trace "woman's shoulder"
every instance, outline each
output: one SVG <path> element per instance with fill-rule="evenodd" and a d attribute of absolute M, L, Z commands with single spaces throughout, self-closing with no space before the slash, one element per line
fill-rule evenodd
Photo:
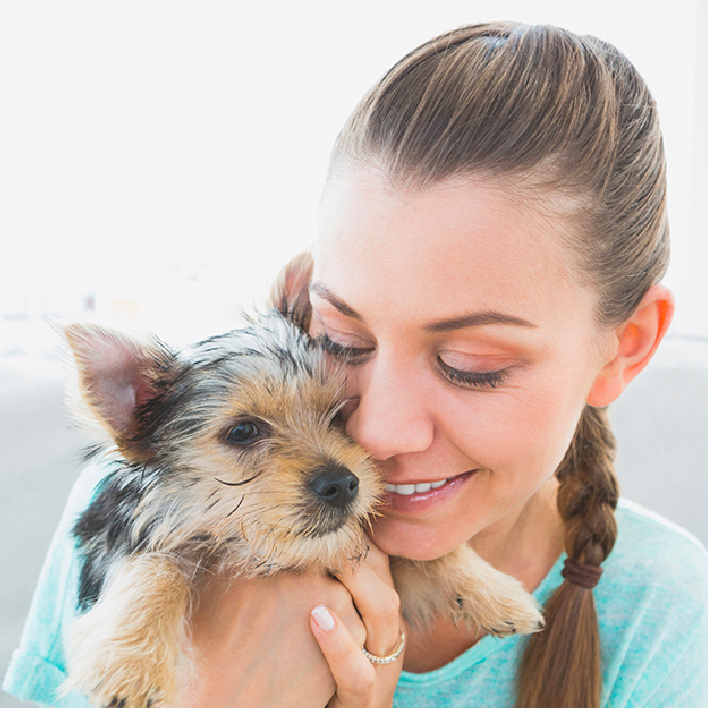
<path fill-rule="evenodd" d="M 708 592 L 708 553 L 700 541 L 687 531 L 676 524 L 630 500 L 621 497 L 616 513 L 618 532 L 615 548 L 604 565 L 609 574 L 630 583 L 639 580 L 642 586 L 646 586 L 649 580 L 669 588 L 677 584 L 684 590 L 687 583 L 700 591 Z"/>
<path fill-rule="evenodd" d="M 610 608 L 618 608 L 617 598 L 623 598 L 627 612 L 637 605 L 680 602 L 694 611 L 708 614 L 708 552 L 698 539 L 676 524 L 634 502 L 621 498 L 616 514 L 618 532 L 615 547 L 603 565 L 603 578 L 595 593 L 601 606 L 605 600 Z"/>
<path fill-rule="evenodd" d="M 643 705 L 650 695 L 667 699 L 655 705 L 688 706 L 701 705 L 708 689 L 708 552 L 696 538 L 675 524 L 633 502 L 622 499 L 617 510 L 618 537 L 614 550 L 603 565 L 603 577 L 594 591 L 603 645 L 604 685 L 611 699 L 605 705 Z M 689 696 L 702 696 L 699 702 L 684 701 Z"/>

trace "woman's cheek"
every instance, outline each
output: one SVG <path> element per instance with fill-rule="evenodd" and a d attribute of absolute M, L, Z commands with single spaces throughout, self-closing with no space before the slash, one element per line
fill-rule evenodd
<path fill-rule="evenodd" d="M 468 454 L 497 474 L 507 473 L 511 478 L 507 482 L 513 486 L 543 481 L 552 475 L 565 454 L 574 434 L 575 424 L 582 411 L 582 402 L 570 402 L 557 395 L 557 391 L 548 389 L 544 391 L 520 389 L 511 393 L 492 392 L 489 399 L 476 406 L 473 412 L 458 413 L 459 417 L 470 421 L 464 445 Z"/>
<path fill-rule="evenodd" d="M 521 410 L 516 412 L 515 419 L 517 433 L 516 437 L 517 443 L 509 454 L 519 460 L 526 459 L 532 463 L 540 479 L 544 480 L 553 474 L 564 457 L 573 438 L 576 426 L 584 406 L 584 401 L 578 397 L 568 397 L 566 392 L 547 388 L 542 392 L 531 396 Z"/>

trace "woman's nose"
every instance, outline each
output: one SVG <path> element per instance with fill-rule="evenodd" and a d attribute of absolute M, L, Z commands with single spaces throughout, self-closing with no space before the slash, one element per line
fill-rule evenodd
<path fill-rule="evenodd" d="M 357 378 L 354 395 L 346 425 L 347 433 L 376 459 L 382 461 L 399 454 L 421 452 L 428 449 L 433 442 L 434 426 L 421 386 L 416 385 L 415 376 L 393 366 L 372 362 Z"/>

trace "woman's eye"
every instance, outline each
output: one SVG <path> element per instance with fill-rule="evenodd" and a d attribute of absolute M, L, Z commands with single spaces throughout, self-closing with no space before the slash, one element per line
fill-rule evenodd
<path fill-rule="evenodd" d="M 467 371 L 452 367 L 445 362 L 442 358 L 438 357 L 438 363 L 443 374 L 451 383 L 465 387 L 476 388 L 489 388 L 493 389 L 502 384 L 508 374 L 508 369 L 501 369 L 496 371 L 482 372 Z"/>
<path fill-rule="evenodd" d="M 354 365 L 362 362 L 374 351 L 373 348 L 362 348 L 347 346 L 330 338 L 327 334 L 321 334 L 315 338 L 315 342 L 327 352 L 337 358 L 343 360 L 346 364 Z"/>

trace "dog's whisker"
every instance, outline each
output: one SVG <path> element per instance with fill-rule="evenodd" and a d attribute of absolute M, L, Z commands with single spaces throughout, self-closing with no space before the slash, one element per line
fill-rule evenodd
<path fill-rule="evenodd" d="M 263 472 L 262 470 L 257 473 L 248 479 L 233 483 L 222 480 L 220 478 L 214 477 L 214 480 L 223 485 L 228 486 L 241 486 L 249 483 L 253 481 L 261 475 Z"/>
<path fill-rule="evenodd" d="M 243 503 L 245 496 L 242 496 L 240 501 L 239 501 L 238 505 L 227 514 L 227 518 L 231 516 L 240 508 Z"/>

